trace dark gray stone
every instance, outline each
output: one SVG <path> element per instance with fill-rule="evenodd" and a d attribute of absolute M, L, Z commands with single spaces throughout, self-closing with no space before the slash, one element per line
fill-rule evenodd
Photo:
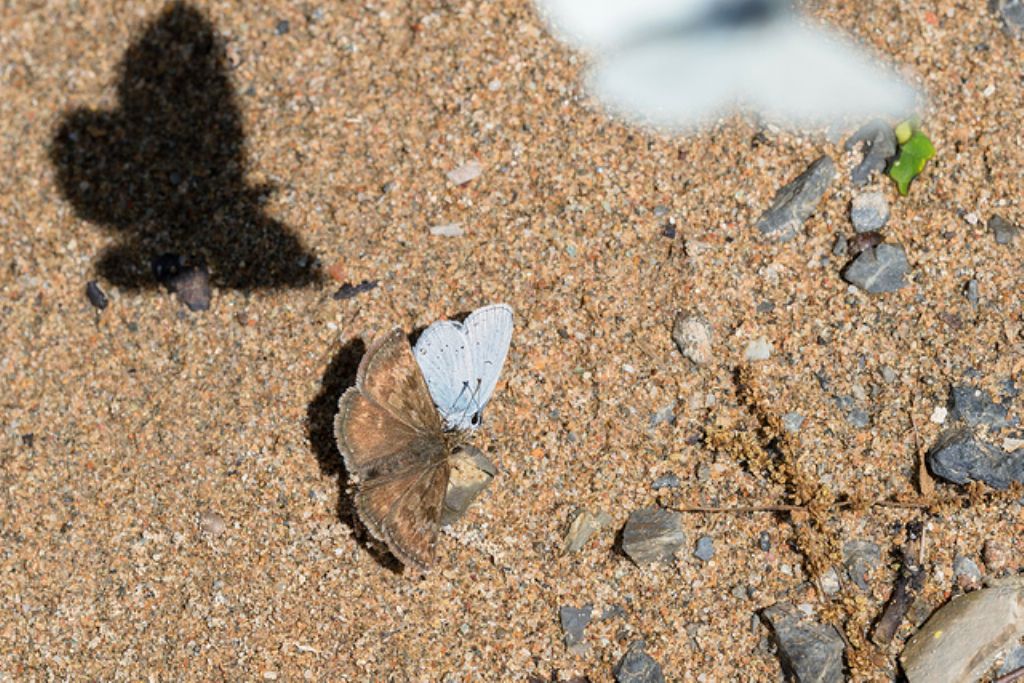
<path fill-rule="evenodd" d="M 703 561 L 706 562 L 710 561 L 714 555 L 714 550 L 713 539 L 709 536 L 705 535 L 698 539 L 694 553 L 694 556 Z"/>
<path fill-rule="evenodd" d="M 971 304 L 972 306 L 977 307 L 979 302 L 979 288 L 978 281 L 973 278 L 967 282 L 964 287 L 964 292 L 965 296 Z"/>
<path fill-rule="evenodd" d="M 832 254 L 835 256 L 846 256 L 848 249 L 848 242 L 846 236 L 839 233 L 834 242 L 832 248 Z"/>
<path fill-rule="evenodd" d="M 771 550 L 771 537 L 768 531 L 763 531 L 759 533 L 758 542 L 758 548 L 764 552 L 767 552 Z"/>
<path fill-rule="evenodd" d="M 825 192 L 831 184 L 835 175 L 835 164 L 829 156 L 822 156 L 811 164 L 804 172 L 777 192 L 770 207 L 761 215 L 756 224 L 757 229 L 763 234 L 784 242 L 794 238 L 804 221 L 812 215 Z"/>
<path fill-rule="evenodd" d="M 590 603 L 581 607 L 563 606 L 559 608 L 559 615 L 566 647 L 575 653 L 581 653 L 585 650 L 584 637 L 585 629 L 592 619 L 593 607 Z"/>
<path fill-rule="evenodd" d="M 997 214 L 991 217 L 988 222 L 988 228 L 992 233 L 997 244 L 1004 245 L 1010 245 L 1021 232 L 1021 228 L 1008 221 L 1001 216 Z"/>
<path fill-rule="evenodd" d="M 678 488 L 681 482 L 678 476 L 673 473 L 668 473 L 659 477 L 652 482 L 652 487 L 654 490 Z"/>
<path fill-rule="evenodd" d="M 903 247 L 896 244 L 879 244 L 860 253 L 858 257 L 844 269 L 842 276 L 848 282 L 872 294 L 892 292 L 904 287 L 906 283 L 904 277 L 910 268 Z"/>
<path fill-rule="evenodd" d="M 646 507 L 631 513 L 622 531 L 622 550 L 632 560 L 639 565 L 655 562 L 673 562 L 676 553 L 685 543 L 685 535 L 681 529 L 682 514 L 656 507 Z"/>
<path fill-rule="evenodd" d="M 451 470 L 441 517 L 441 526 L 448 526 L 463 516 L 478 495 L 489 486 L 497 471 L 496 466 L 474 447 L 462 444 L 453 454 L 451 460 Z"/>
<path fill-rule="evenodd" d="M 995 403 L 988 393 L 969 385 L 960 385 L 951 387 L 949 404 L 951 416 L 955 419 L 959 419 L 971 427 L 983 425 L 996 432 L 1010 424 L 1007 419 L 1008 405 Z"/>
<path fill-rule="evenodd" d="M 104 310 L 108 304 L 108 298 L 95 280 L 87 281 L 86 291 L 87 297 L 91 305 L 100 310 Z"/>
<path fill-rule="evenodd" d="M 201 311 L 209 309 L 212 293 L 208 268 L 203 262 L 193 265 L 189 265 L 184 258 L 177 254 L 168 253 L 157 256 L 151 262 L 154 277 L 170 291 L 176 293 L 179 299 L 183 303 L 192 311 Z"/>
<path fill-rule="evenodd" d="M 858 429 L 864 429 L 870 425 L 870 414 L 863 409 L 854 407 L 846 415 L 847 422 L 852 426 Z"/>
<path fill-rule="evenodd" d="M 887 200 L 882 192 L 870 192 L 855 196 L 851 205 L 851 218 L 855 231 L 859 233 L 877 231 L 886 225 L 890 215 L 890 210 Z"/>
<path fill-rule="evenodd" d="M 881 559 L 881 554 L 879 546 L 867 540 L 851 540 L 844 544 L 843 549 L 844 565 L 851 580 L 861 589 L 867 591 L 869 587 L 867 579 L 871 571 L 879 566 Z"/>
<path fill-rule="evenodd" d="M 848 151 L 853 149 L 857 144 L 864 143 L 864 156 L 861 162 L 852 170 L 851 177 L 854 185 L 863 186 L 867 184 L 872 174 L 876 172 L 883 172 L 889 162 L 897 153 L 897 141 L 893 128 L 884 121 L 876 119 L 870 122 L 857 131 L 845 144 L 844 148 Z"/>
<path fill-rule="evenodd" d="M 633 641 L 626 652 L 613 669 L 613 674 L 617 683 L 664 683 L 665 679 L 659 664 L 645 652 L 645 643 L 641 641 Z"/>
<path fill-rule="evenodd" d="M 762 611 L 762 615 L 774 633 L 783 670 L 798 683 L 840 683 L 844 680 L 843 669 L 844 642 L 838 632 L 831 626 L 803 620 L 800 611 L 788 603 L 778 603 Z"/>
<path fill-rule="evenodd" d="M 959 484 L 965 484 L 971 481 L 982 481 L 993 488 L 1006 489 L 1012 481 L 1024 482 L 1024 448 L 1010 453 L 977 439 L 970 428 L 962 427 L 945 431 L 927 453 L 927 463 L 933 474 L 943 479 Z"/>

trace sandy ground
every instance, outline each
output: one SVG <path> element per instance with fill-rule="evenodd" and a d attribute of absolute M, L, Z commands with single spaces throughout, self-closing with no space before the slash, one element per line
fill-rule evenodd
<path fill-rule="evenodd" d="M 849 156 L 823 135 L 799 137 L 732 120 L 692 139 L 663 138 L 614 122 L 580 92 L 581 60 L 550 37 L 527 2 L 273 2 L 211 2 L 185 8 L 187 37 L 170 30 L 162 2 L 14 2 L 0 14 L 0 383 L 3 387 L 0 505 L 1 671 L 11 679 L 525 680 L 528 676 L 606 680 L 631 641 L 642 637 L 670 680 L 779 680 L 779 665 L 767 629 L 751 616 L 780 599 L 822 606 L 784 514 L 689 515 L 686 546 L 675 564 L 639 568 L 615 550 L 616 534 L 631 510 L 653 503 L 742 505 L 785 502 L 784 489 L 700 441 L 709 424 L 749 433 L 757 423 L 737 397 L 736 371 L 749 341 L 764 337 L 775 351 L 752 369 L 774 407 L 807 417 L 797 439 L 807 468 L 835 490 L 912 496 L 916 453 L 911 417 L 926 447 L 944 428 L 928 419 L 965 377 L 989 389 L 1023 372 L 1021 241 L 998 246 L 984 227 L 993 211 L 1022 222 L 1021 44 L 976 2 L 823 2 L 820 13 L 903 64 L 932 97 L 923 122 L 939 153 L 905 200 L 880 181 L 894 208 L 887 234 L 906 247 L 913 271 L 907 288 L 876 298 L 848 289 L 830 249 L 837 233 L 849 233 Z M 350 509 L 330 431 L 331 414 L 370 335 L 398 324 L 409 331 L 496 300 L 514 306 L 518 322 L 505 374 L 476 443 L 496 461 L 501 472 L 463 520 L 440 539 L 436 570 L 423 579 L 401 573 L 368 547 Z M 1019 572 L 1024 545 L 1019 504 L 981 502 L 938 517 L 896 508 L 834 515 L 836 538 L 873 540 L 884 550 L 864 610 L 879 613 L 892 585 L 894 529 L 914 519 L 928 522 L 926 605 L 936 606 L 953 593 L 952 559 L 958 552 L 978 561 L 986 539 L 1004 544 L 1010 563 L 984 571 Z M 752 225 L 779 186 L 826 152 L 845 169 L 800 238 L 780 246 L 761 238 Z M 192 314 L 151 279 L 147 257 L 170 250 L 204 254 L 216 284 L 210 311 Z M 677 310 L 704 314 L 715 332 L 714 361 L 700 370 L 681 357 L 669 333 Z M 588 603 L 622 610 L 587 627 L 585 654 L 569 653 L 562 641 L 557 608 Z M 576 555 L 559 556 L 565 526 L 579 508 L 607 510 L 614 522 Z M 851 426 L 832 396 L 851 394 L 872 418 L 868 429 Z M 471 159 L 484 164 L 480 178 L 456 188 L 444 174 Z M 864 676 L 887 677 L 911 622 Z M 380 286 L 348 300 L 331 298 L 339 284 L 369 279 Z M 111 299 L 102 313 L 89 306 L 84 285 L 95 278 Z M 710 564 L 693 557 L 691 543 L 706 533 L 716 541 Z M 668 496 L 652 491 L 651 480 L 670 471 L 683 480 Z M 455 221 L 466 229 L 462 237 L 431 236 L 429 227 Z M 974 309 L 961 292 L 972 276 L 980 285 L 981 304 Z M 649 427 L 653 413 L 674 404 L 675 423 Z M 678 235 L 661 234 L 670 218 Z"/>

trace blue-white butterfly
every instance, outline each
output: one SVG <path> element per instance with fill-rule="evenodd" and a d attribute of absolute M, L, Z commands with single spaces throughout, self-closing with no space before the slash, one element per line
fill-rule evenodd
<path fill-rule="evenodd" d="M 513 326 L 513 313 L 511 307 L 503 303 L 478 308 L 461 323 L 447 320 L 433 323 L 419 336 L 414 348 L 414 355 L 424 377 L 432 399 L 443 419 L 447 430 L 469 430 L 478 428 L 482 418 L 482 411 L 490 399 L 496 385 L 509 348 Z"/>
<path fill-rule="evenodd" d="M 760 114 L 766 121 L 797 129 L 850 122 L 886 114 L 905 116 L 915 111 L 916 90 L 889 70 L 877 64 L 869 54 L 834 32 L 792 11 L 790 0 L 534 0 L 556 34 L 574 46 L 591 52 L 594 58 L 588 77 L 588 90 L 613 111 L 637 122 L 672 130 L 688 130 L 710 122 L 735 107 Z"/>

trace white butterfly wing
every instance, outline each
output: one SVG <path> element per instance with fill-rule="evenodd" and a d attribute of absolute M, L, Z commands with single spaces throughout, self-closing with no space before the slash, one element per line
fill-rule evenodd
<path fill-rule="evenodd" d="M 588 80 L 589 89 L 614 111 L 634 121 L 668 129 L 692 129 L 728 113 L 737 105 L 758 112 L 767 120 L 788 127 L 820 126 L 887 114 L 904 117 L 914 111 L 916 92 L 892 72 L 874 63 L 867 54 L 829 30 L 804 26 L 795 18 L 783 18 L 767 24 L 664 37 L 609 53 L 597 63 Z"/>
<path fill-rule="evenodd" d="M 469 388 L 474 382 L 468 338 L 461 323 L 450 321 L 440 321 L 432 324 L 420 335 L 414 347 L 414 355 L 422 372 L 432 399 L 442 416 L 447 429 L 464 429 L 476 411 L 471 404 L 473 397 Z"/>
<path fill-rule="evenodd" d="M 480 412 L 489 401 L 497 384 L 510 344 L 513 328 L 513 310 L 506 304 L 496 304 L 477 309 L 465 320 L 464 327 L 468 338 L 474 376 L 478 383 L 476 394 Z"/>
<path fill-rule="evenodd" d="M 913 88 L 890 70 L 878 64 L 869 54 L 838 34 L 823 27 L 808 25 L 793 20 L 780 22 L 748 47 L 747 76 L 744 86 L 750 105 L 769 119 L 782 125 L 799 127 L 843 122 L 887 114 L 901 117 L 910 115 L 915 110 L 916 94 Z"/>
<path fill-rule="evenodd" d="M 421 334 L 414 347 L 414 354 L 423 374 L 432 399 L 444 419 L 446 429 L 472 430 L 478 426 L 482 411 L 493 393 L 506 357 L 512 333 L 512 309 L 503 303 L 480 308 L 472 313 L 463 323 L 448 321 L 435 322 Z"/>
<path fill-rule="evenodd" d="M 616 46 L 636 35 L 665 24 L 689 21 L 698 18 L 715 7 L 722 0 L 535 0 L 540 12 L 556 35 L 564 41 L 579 48 L 595 50 Z"/>

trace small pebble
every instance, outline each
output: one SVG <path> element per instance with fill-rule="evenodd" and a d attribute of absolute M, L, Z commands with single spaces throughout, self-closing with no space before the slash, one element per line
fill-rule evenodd
<path fill-rule="evenodd" d="M 832 247 L 832 254 L 839 257 L 847 255 L 848 251 L 848 240 L 843 234 L 837 235 Z"/>
<path fill-rule="evenodd" d="M 668 473 L 659 477 L 653 481 L 651 486 L 655 490 L 677 488 L 680 486 L 680 479 L 675 473 Z"/>
<path fill-rule="evenodd" d="M 354 285 L 347 283 L 343 284 L 331 297 L 335 300 L 345 300 L 353 298 L 358 295 L 375 289 L 379 284 L 377 280 L 364 280 L 358 284 Z"/>
<path fill-rule="evenodd" d="M 664 683 L 665 679 L 660 666 L 657 661 L 645 652 L 645 643 L 641 641 L 634 641 L 628 648 L 626 652 L 613 669 L 613 673 L 616 683 Z"/>
<path fill-rule="evenodd" d="M 851 219 L 856 233 L 861 233 L 880 230 L 888 221 L 890 214 L 890 209 L 884 194 L 880 192 L 870 192 L 855 196 L 851 205 Z"/>
<path fill-rule="evenodd" d="M 909 270 L 909 266 L 905 252 L 899 244 L 881 244 L 861 252 L 854 261 L 845 268 L 842 275 L 846 281 L 870 293 L 876 294 L 896 291 L 907 285 L 904 277 Z"/>
<path fill-rule="evenodd" d="M 968 557 L 959 554 L 955 556 L 953 564 L 953 572 L 959 584 L 963 588 L 968 588 L 973 587 L 979 584 L 982 578 L 981 573 L 976 563 Z"/>
<path fill-rule="evenodd" d="M 938 405 L 933 411 L 929 419 L 932 423 L 939 424 L 944 424 L 947 418 L 948 410 L 944 407 Z"/>
<path fill-rule="evenodd" d="M 768 360 L 772 352 L 772 347 L 763 337 L 748 343 L 744 353 L 744 359 L 749 362 L 754 362 Z"/>
<path fill-rule="evenodd" d="M 432 226 L 429 230 L 431 235 L 449 237 L 458 237 L 463 236 L 465 232 L 460 223 L 449 223 Z"/>
<path fill-rule="evenodd" d="M 676 552 L 682 547 L 686 540 L 682 528 L 682 517 L 680 513 L 655 507 L 647 507 L 631 513 L 622 531 L 621 547 L 625 554 L 638 565 L 656 562 L 674 562 Z"/>
<path fill-rule="evenodd" d="M 778 654 L 784 671 L 796 683 L 840 683 L 844 682 L 843 665 L 844 642 L 838 632 L 830 625 L 810 621 L 801 610 L 788 603 L 779 603 L 763 610 L 762 615 L 772 629 L 779 650 Z"/>
<path fill-rule="evenodd" d="M 466 163 L 450 171 L 446 175 L 450 182 L 457 186 L 466 184 L 480 176 L 483 170 L 483 165 L 479 162 L 474 160 Z"/>
<path fill-rule="evenodd" d="M 225 532 L 226 528 L 226 523 L 223 517 L 218 513 L 211 511 L 204 511 L 200 516 L 200 525 L 203 531 L 213 536 L 219 536 Z"/>
<path fill-rule="evenodd" d="M 830 567 L 821 575 L 819 582 L 821 588 L 824 593 L 828 595 L 834 595 L 838 593 L 841 587 L 838 573 L 834 568 Z"/>
<path fill-rule="evenodd" d="M 108 299 L 106 295 L 95 280 L 87 282 L 86 290 L 87 298 L 92 306 L 99 310 L 104 310 L 108 305 Z"/>
<path fill-rule="evenodd" d="M 685 357 L 698 366 L 705 365 L 711 361 L 712 355 L 712 331 L 710 325 L 700 317 L 694 316 L 687 317 L 682 314 L 678 314 L 673 325 L 672 337 L 680 351 Z"/>
<path fill-rule="evenodd" d="M 816 160 L 799 176 L 778 190 L 770 206 L 758 219 L 755 226 L 762 234 L 784 242 L 794 238 L 803 224 L 815 211 L 822 197 L 835 177 L 835 164 L 829 156 L 822 156 Z"/>
<path fill-rule="evenodd" d="M 574 518 L 570 524 L 563 541 L 563 554 L 574 553 L 582 548 L 594 533 L 611 523 L 611 518 L 607 513 L 600 511 L 595 514 L 587 510 L 581 510 Z"/>
<path fill-rule="evenodd" d="M 705 562 L 710 561 L 714 555 L 713 539 L 709 536 L 702 536 L 697 542 L 694 554 L 697 558 Z"/>
<path fill-rule="evenodd" d="M 1010 245 L 1021 232 L 1021 228 L 1009 222 L 1001 216 L 996 214 L 991 217 L 988 222 L 988 228 L 992 233 L 997 244 L 1002 245 Z"/>
<path fill-rule="evenodd" d="M 588 604 L 581 607 L 563 606 L 559 608 L 559 616 L 565 644 L 568 649 L 575 654 L 584 654 L 586 649 L 584 641 L 585 629 L 590 622 L 592 617 L 593 606 Z"/>
<path fill-rule="evenodd" d="M 1009 553 L 1005 544 L 1000 541 L 993 539 L 987 539 L 983 547 L 982 554 L 982 558 L 989 573 L 999 573 L 1007 568 L 1010 553 Z"/>
<path fill-rule="evenodd" d="M 973 307 L 977 307 L 979 302 L 979 290 L 978 281 L 973 278 L 967 282 L 964 287 L 964 294 Z"/>
<path fill-rule="evenodd" d="M 290 30 L 290 22 L 287 20 L 279 20 L 276 25 L 275 30 L 276 35 L 283 35 L 287 34 Z"/>
<path fill-rule="evenodd" d="M 782 423 L 785 430 L 790 433 L 795 433 L 799 431 L 805 419 L 805 417 L 799 413 L 793 412 L 789 412 L 782 415 Z"/>
<path fill-rule="evenodd" d="M 847 247 L 848 256 L 855 257 L 867 249 L 877 246 L 884 242 L 884 236 L 880 233 L 876 231 L 870 231 L 857 233 L 848 240 Z"/>
<path fill-rule="evenodd" d="M 859 186 L 866 185 L 874 173 L 881 173 L 897 152 L 897 140 L 892 126 L 881 120 L 876 119 L 870 122 L 857 131 L 843 146 L 847 151 L 852 150 L 857 144 L 864 143 L 864 156 L 861 162 L 852 170 L 851 177 L 854 185 Z"/>
<path fill-rule="evenodd" d="M 177 295 L 180 301 L 186 305 L 192 312 L 201 311 L 209 309 L 212 294 L 207 267 L 203 262 L 196 265 L 187 265 L 184 259 L 178 254 L 167 253 L 153 258 L 151 265 L 155 279 Z"/>
<path fill-rule="evenodd" d="M 765 552 L 769 552 L 772 546 L 770 533 L 766 531 L 759 532 L 758 541 L 758 546 L 761 551 Z"/>
<path fill-rule="evenodd" d="M 956 385 L 951 388 L 950 397 L 951 413 L 955 419 L 959 419 L 971 427 L 984 426 L 994 431 L 998 431 L 1010 425 L 1007 419 L 1008 411 L 1008 403 L 996 403 L 988 393 L 970 385 Z"/>

